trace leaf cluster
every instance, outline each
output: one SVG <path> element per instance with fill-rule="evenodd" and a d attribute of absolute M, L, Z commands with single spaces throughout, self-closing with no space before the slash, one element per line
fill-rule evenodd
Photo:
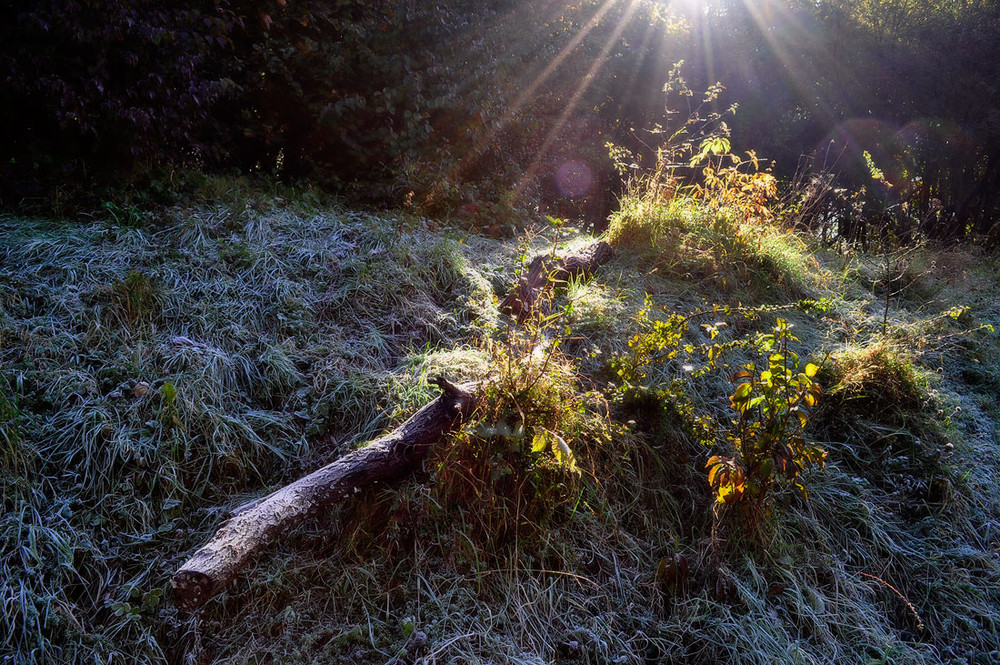
<path fill-rule="evenodd" d="M 759 370 L 753 362 L 734 374 L 731 381 L 738 384 L 730 399 L 730 406 L 738 414 L 726 436 L 736 452 L 733 457 L 714 455 L 707 461 L 708 479 L 720 504 L 730 504 L 750 500 L 762 506 L 779 482 L 789 482 L 806 498 L 807 492 L 799 478 L 801 473 L 811 466 L 822 467 L 826 454 L 822 447 L 805 439 L 804 432 L 812 411 L 822 394 L 822 386 L 813 379 L 819 370 L 817 365 L 810 363 L 800 370 L 800 357 L 788 347 L 789 342 L 798 341 L 786 320 L 778 318 L 772 333 L 759 337 L 759 347 L 767 359 L 766 369 Z"/>
<path fill-rule="evenodd" d="M 651 302 L 635 317 L 642 329 L 629 340 L 629 351 L 613 361 L 621 382 L 621 396 L 653 391 L 681 417 L 691 437 L 710 447 L 722 440 L 731 453 L 710 455 L 705 466 L 717 506 L 739 504 L 751 507 L 757 516 L 767 509 L 775 489 L 789 485 L 808 497 L 801 475 L 808 467 L 823 467 L 826 451 L 805 436 L 805 430 L 824 390 L 816 379 L 820 367 L 810 362 L 803 365 L 790 344 L 798 341 L 786 319 L 778 317 L 769 333 L 744 334 L 727 341 L 719 341 L 720 330 L 729 327 L 726 318 L 756 319 L 763 314 L 792 309 L 823 311 L 823 302 L 805 301 L 782 306 L 738 307 L 718 305 L 686 316 L 671 312 L 663 319 L 651 319 Z M 765 359 L 762 366 L 749 362 L 730 378 L 736 386 L 728 401 L 737 417 L 727 423 L 697 407 L 690 397 L 695 381 L 717 369 L 726 355 L 738 349 L 755 351 Z M 675 363 L 681 371 L 662 388 L 653 387 L 664 380 L 652 374 L 657 368 Z M 710 341 L 699 343 L 690 340 L 691 323 L 710 315 L 714 321 L 699 326 Z"/>

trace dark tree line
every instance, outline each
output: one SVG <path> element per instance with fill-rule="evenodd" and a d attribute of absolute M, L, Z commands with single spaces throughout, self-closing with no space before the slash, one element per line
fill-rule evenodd
<path fill-rule="evenodd" d="M 39 199 L 54 185 L 86 187 L 176 166 L 257 173 L 312 182 L 368 198 L 399 200 L 416 197 L 431 211 L 449 211 L 471 202 L 498 201 L 508 193 L 537 189 L 552 161 L 570 143 L 592 163 L 601 181 L 605 101 L 624 78 L 609 70 L 627 68 L 625 53 L 631 33 L 650 30 L 650 10 L 588 0 L 569 10 L 561 3 L 394 0 L 198 0 L 183 2 L 100 0 L 29 0 L 0 4 L 0 68 L 3 72 L 0 117 L 7 129 L 0 137 L 4 206 Z"/>
<path fill-rule="evenodd" d="M 518 198 L 546 198 L 570 214 L 604 212 L 619 182 L 607 159 L 606 141 L 637 147 L 640 129 L 676 120 L 665 112 L 662 86 L 674 61 L 685 59 L 685 75 L 695 90 L 719 81 L 728 88 L 719 104 L 740 103 L 731 124 L 735 143 L 776 161 L 778 174 L 790 181 L 806 155 L 816 171 L 827 169 L 844 189 L 868 188 L 870 205 L 853 217 L 918 229 L 938 238 L 994 238 L 1000 198 L 1000 58 L 1000 11 L 995 1 L 833 0 L 715 0 L 709 3 L 617 2 L 586 0 L 582 3 L 389 0 L 166 0 L 7 0 L 0 5 L 0 142 L 4 206 L 42 198 L 53 185 L 89 187 L 180 165 L 304 179 L 345 193 L 395 203 L 416 198 L 430 212 L 446 212 Z M 579 201 L 559 194 L 553 175 L 564 163 L 587 165 L 594 185 Z M 871 184 L 870 162 L 882 169 L 892 187 Z M 686 13 L 689 31 L 677 31 L 670 14 Z M 848 232 L 860 223 L 845 211 L 838 218 Z"/>

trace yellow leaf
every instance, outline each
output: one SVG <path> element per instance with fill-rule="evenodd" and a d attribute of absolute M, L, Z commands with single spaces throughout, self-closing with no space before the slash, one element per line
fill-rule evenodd
<path fill-rule="evenodd" d="M 806 376 L 810 377 L 810 378 L 815 376 L 819 370 L 819 367 L 814 364 L 810 363 L 805 366 L 805 372 Z"/>
<path fill-rule="evenodd" d="M 532 451 L 536 453 L 545 451 L 550 446 L 548 432 L 545 430 L 540 430 L 533 436 L 532 447 Z"/>

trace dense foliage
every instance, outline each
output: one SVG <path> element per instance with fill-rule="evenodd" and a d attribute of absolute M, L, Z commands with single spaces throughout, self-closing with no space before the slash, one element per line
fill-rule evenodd
<path fill-rule="evenodd" d="M 0 113 L 7 126 L 20 129 L 4 136 L 5 204 L 45 191 L 38 184 L 83 184 L 116 176 L 148 173 L 152 167 L 192 166 L 307 179 L 368 198 L 423 204 L 430 211 L 453 211 L 464 204 L 500 201 L 505 193 L 532 194 L 542 176 L 555 169 L 546 155 L 583 158 L 591 179 L 603 180 L 603 129 L 619 111 L 602 110 L 602 104 L 646 84 L 628 73 L 630 33 L 650 30 L 650 11 L 591 2 L 570 9 L 513 2 L 484 5 L 457 0 L 431 4 L 410 0 L 366 3 L 215 0 L 180 4 L 94 2 L 5 4 L 0 23 L 0 58 L 9 74 Z M 661 78 L 644 70 L 644 80 Z"/>
<path fill-rule="evenodd" d="M 476 216 L 543 199 L 558 216 L 604 217 L 621 185 L 606 156 L 606 142 L 651 154 L 687 114 L 691 98 L 662 95 L 672 63 L 682 60 L 691 89 L 705 89 L 720 81 L 728 90 L 711 106 L 740 105 L 729 127 L 764 159 L 776 159 L 776 175 L 813 193 L 799 223 L 831 226 L 842 235 L 866 243 L 887 227 L 900 238 L 919 231 L 941 238 L 984 237 L 997 241 L 993 221 L 1000 206 L 1000 134 L 996 101 L 1000 75 L 991 54 L 1000 46 L 1000 9 L 991 1 L 915 3 L 905 0 L 655 2 L 548 3 L 391 0 L 369 1 L 205 0 L 183 3 L 34 0 L 0 5 L 0 61 L 6 73 L 2 100 L 3 204 L 10 206 L 40 197 L 56 185 L 72 187 L 150 173 L 154 167 L 192 166 L 303 179 L 366 199 L 419 206 L 427 212 Z M 870 181 L 872 165 L 886 173 L 880 184 Z"/>
<path fill-rule="evenodd" d="M 182 163 L 220 155 L 222 144 L 211 132 L 213 104 L 235 84 L 216 60 L 219 53 L 232 48 L 231 38 L 242 20 L 222 4 L 207 2 L 148 2 L 126 3 L 107 1 L 64 2 L 41 0 L 29 3 L 7 2 L 0 5 L 0 68 L 5 73 L 0 118 L 6 128 L 2 140 L 5 180 L 32 181 L 58 175 L 72 181 L 85 180 L 94 170 L 113 175 L 136 163 Z"/>

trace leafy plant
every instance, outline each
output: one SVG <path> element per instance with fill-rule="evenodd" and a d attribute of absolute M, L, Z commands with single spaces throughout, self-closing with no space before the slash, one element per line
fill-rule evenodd
<path fill-rule="evenodd" d="M 708 480 L 719 504 L 751 502 L 759 507 L 765 506 L 776 486 L 785 483 L 791 484 L 806 498 L 807 492 L 799 475 L 810 466 L 823 466 L 826 452 L 820 445 L 806 440 L 804 433 L 811 412 L 822 394 L 822 387 L 814 379 L 820 367 L 811 363 L 800 369 L 799 356 L 789 348 L 789 343 L 798 340 L 791 332 L 791 326 L 786 320 L 778 318 L 771 334 L 760 336 L 759 346 L 767 355 L 766 368 L 758 370 L 757 364 L 749 364 L 734 375 L 731 380 L 738 384 L 730 399 L 731 408 L 739 415 L 726 435 L 734 449 L 734 456 L 713 455 L 707 462 Z"/>
<path fill-rule="evenodd" d="M 731 151 L 730 130 L 722 118 L 735 113 L 737 106 L 733 105 L 722 111 L 712 110 L 725 88 L 718 82 L 704 92 L 699 104 L 688 112 L 679 124 L 655 125 L 645 131 L 653 138 L 654 150 L 647 137 L 634 141 L 634 147 L 606 142 L 610 157 L 619 174 L 630 177 L 629 188 L 633 194 L 645 199 L 671 197 L 679 190 L 689 190 L 695 174 L 694 169 L 709 155 L 727 154 Z M 685 62 L 681 60 L 675 63 L 669 73 L 663 91 L 670 106 L 690 106 L 690 101 L 695 95 L 682 74 Z M 679 113 L 676 109 L 670 109 L 668 115 Z"/>
<path fill-rule="evenodd" d="M 705 90 L 700 103 L 679 126 L 670 131 L 659 126 L 649 130 L 653 135 L 669 134 L 656 150 L 652 168 L 645 174 L 633 179 L 632 189 L 641 192 L 645 198 L 670 199 L 679 191 L 686 191 L 709 202 L 713 209 L 732 211 L 742 218 L 770 219 L 772 215 L 769 203 L 777 194 L 777 181 L 768 168 L 763 170 L 755 151 L 748 151 L 744 157 L 733 152 L 730 129 L 723 118 L 736 113 L 737 105 L 730 106 L 725 111 L 707 110 L 714 107 L 725 88 L 719 82 Z M 642 155 L 618 145 L 607 143 L 610 155 L 620 174 L 640 170 Z M 664 89 L 665 94 L 688 98 L 695 96 L 680 73 L 684 63 L 680 61 L 674 65 Z M 701 166 L 700 174 L 694 170 Z"/>
<path fill-rule="evenodd" d="M 764 314 L 795 310 L 810 312 L 824 312 L 829 304 L 824 300 L 817 301 L 807 299 L 783 305 L 764 305 L 755 307 L 716 305 L 684 315 L 672 312 L 662 319 L 651 316 L 653 308 L 651 300 L 647 295 L 646 305 L 635 315 L 634 322 L 641 328 L 628 342 L 629 352 L 615 358 L 613 364 L 625 390 L 640 387 L 648 378 L 648 368 L 679 359 L 687 360 L 691 377 L 698 377 L 715 368 L 718 360 L 728 351 L 761 343 L 761 340 L 748 336 L 740 337 L 726 342 L 716 341 L 721 329 L 729 325 L 724 319 L 734 317 L 753 320 Z M 691 323 L 708 318 L 713 319 L 711 323 L 702 323 L 701 328 L 709 335 L 709 343 L 699 344 L 683 341 Z"/>
<path fill-rule="evenodd" d="M 748 151 L 745 158 L 731 152 L 729 139 L 715 138 L 703 141 L 701 151 L 691 159 L 691 165 L 705 163 L 702 173 L 703 182 L 695 186 L 695 195 L 705 199 L 714 209 L 731 211 L 743 218 L 770 219 L 773 214 L 769 204 L 777 194 L 777 181 L 767 170 L 761 171 L 760 163 L 754 151 Z"/>
<path fill-rule="evenodd" d="M 571 302 L 549 314 L 537 310 L 521 322 L 482 342 L 484 353 L 492 361 L 488 379 L 481 385 L 479 405 L 473 419 L 451 445 L 436 454 L 432 497 L 439 506 L 463 505 L 463 511 L 449 515 L 462 539 L 484 553 L 461 565 L 481 566 L 484 555 L 495 564 L 523 556 L 542 557 L 549 531 L 570 516 L 589 485 L 597 446 L 610 441 L 610 425 L 601 395 L 580 389 L 580 379 L 572 359 L 563 350 L 573 306 Z"/>
<path fill-rule="evenodd" d="M 161 405 L 160 416 L 161 422 L 166 431 L 172 432 L 176 429 L 183 429 L 183 424 L 180 418 L 179 410 L 177 404 L 177 390 L 173 383 L 167 382 L 161 386 Z"/>
<path fill-rule="evenodd" d="M 572 314 L 572 302 L 551 314 L 537 312 L 522 322 L 523 332 L 512 327 L 500 341 L 487 340 L 486 351 L 494 360 L 495 368 L 486 389 L 481 415 L 487 428 L 482 433 L 521 437 L 528 441 L 534 454 L 550 453 L 559 466 L 577 472 L 577 460 L 567 440 L 573 441 L 595 425 L 588 416 L 588 409 L 575 387 L 576 377 L 572 361 L 561 350 L 563 339 L 570 332 L 561 324 Z"/>

